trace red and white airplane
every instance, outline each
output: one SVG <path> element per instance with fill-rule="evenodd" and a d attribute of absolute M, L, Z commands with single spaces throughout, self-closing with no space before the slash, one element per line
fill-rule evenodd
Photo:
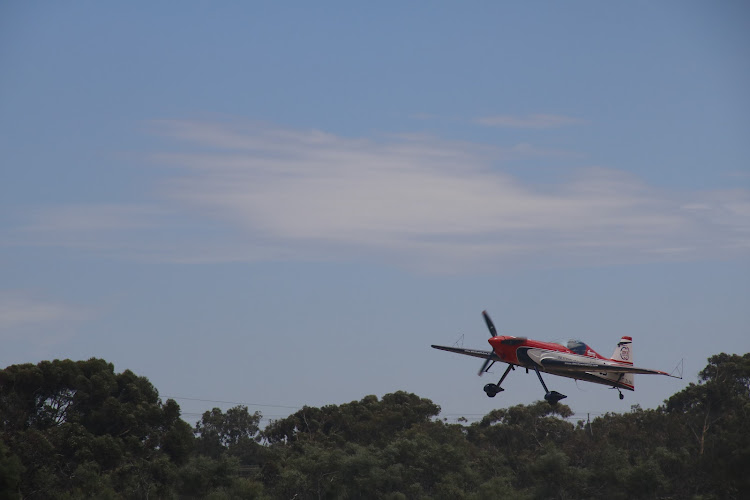
<path fill-rule="evenodd" d="M 487 312 L 483 311 L 483 316 L 491 335 L 489 342 L 492 347 L 491 351 L 433 345 L 433 348 L 485 359 L 479 372 L 480 376 L 489 370 L 495 362 L 500 361 L 509 365 L 497 384 L 486 384 L 483 389 L 489 398 L 504 390 L 501 385 L 511 370 L 518 366 L 535 371 L 546 393 L 544 398 L 553 405 L 566 396 L 556 391 L 549 391 L 541 376 L 540 370 L 555 375 L 611 386 L 618 390 L 620 399 L 624 398 L 620 389 L 634 391 L 633 374 L 655 374 L 681 378 L 663 371 L 633 367 L 632 337 L 623 336 L 615 349 L 611 358 L 605 358 L 581 341 L 575 340 L 569 341 L 566 347 L 556 343 L 532 340 L 525 337 L 499 336 Z"/>

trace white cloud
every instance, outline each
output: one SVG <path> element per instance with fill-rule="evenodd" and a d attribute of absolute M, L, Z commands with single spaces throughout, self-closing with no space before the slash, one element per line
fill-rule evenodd
<path fill-rule="evenodd" d="M 544 129 L 555 128 L 586 123 L 584 120 L 577 118 L 560 115 L 544 114 L 532 114 L 524 116 L 504 115 L 496 115 L 477 118 L 474 121 L 479 124 L 487 126 L 512 128 L 535 129 Z"/>
<path fill-rule="evenodd" d="M 35 215 L 29 231 L 39 243 L 46 236 L 68 244 L 183 262 L 283 260 L 359 259 L 385 261 L 432 270 L 465 270 L 480 266 L 596 264 L 661 259 L 698 259 L 747 254 L 750 223 L 749 197 L 747 191 L 675 193 L 651 187 L 627 173 L 607 168 L 581 168 L 555 184 L 522 182 L 497 166 L 506 156 L 525 154 L 517 148 L 507 151 L 476 144 L 444 141 L 416 134 L 374 139 L 347 138 L 313 130 L 287 130 L 263 125 L 165 121 L 155 124 L 163 134 L 181 142 L 172 152 L 154 155 L 159 162 L 171 165 L 173 175 L 161 185 L 160 198 L 147 205 L 71 207 Z"/>
<path fill-rule="evenodd" d="M 280 246 L 338 253 L 385 253 L 417 263 L 432 259 L 444 265 L 559 253 L 574 257 L 579 252 L 614 260 L 628 255 L 662 253 L 658 249 L 679 248 L 681 258 L 693 247 L 697 256 L 724 244 L 728 247 L 736 235 L 750 226 L 741 201 L 733 198 L 731 205 L 720 206 L 721 196 L 709 203 L 709 193 L 695 193 L 698 201 L 652 188 L 623 172 L 601 168 L 580 169 L 569 181 L 544 189 L 523 183 L 497 169 L 492 161 L 504 152 L 466 143 L 451 143 L 421 136 L 404 136 L 383 142 L 339 137 L 317 131 L 295 131 L 254 126 L 243 128 L 218 124 L 174 122 L 165 124 L 171 135 L 215 151 L 160 157 L 190 170 L 169 183 L 169 197 L 198 211 L 233 221 L 254 237 Z M 733 219 L 728 228 L 687 208 L 708 203 L 710 216 L 735 206 Z M 738 196 L 747 201 L 747 192 Z"/>

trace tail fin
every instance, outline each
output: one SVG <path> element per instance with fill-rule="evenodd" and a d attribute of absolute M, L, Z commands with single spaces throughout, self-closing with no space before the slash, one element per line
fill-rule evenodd
<path fill-rule="evenodd" d="M 611 359 L 621 363 L 633 364 L 633 360 L 632 337 L 628 336 L 623 336 L 615 349 Z M 625 373 L 621 375 L 620 381 L 634 388 L 634 379 L 632 373 Z"/>
<path fill-rule="evenodd" d="M 632 338 L 628 336 L 623 336 L 615 349 L 611 359 L 622 363 L 633 364 Z"/>

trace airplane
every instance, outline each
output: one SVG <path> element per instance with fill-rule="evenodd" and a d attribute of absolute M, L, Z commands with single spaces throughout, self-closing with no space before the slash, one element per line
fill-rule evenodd
<path fill-rule="evenodd" d="M 663 371 L 633 367 L 632 336 L 622 336 L 615 349 L 611 358 L 605 358 L 579 340 L 569 340 L 567 347 L 557 343 L 538 341 L 522 337 L 499 335 L 487 311 L 481 312 L 490 332 L 489 344 L 493 347 L 491 351 L 434 345 L 430 347 L 437 349 L 485 359 L 478 375 L 488 372 L 497 361 L 509 364 L 507 368 L 497 384 L 489 383 L 484 386 L 484 391 L 488 397 L 495 397 L 497 393 L 505 390 L 500 386 L 511 370 L 518 366 L 535 372 L 545 391 L 544 399 L 553 405 L 567 396 L 555 391 L 550 391 L 542 378 L 540 371 L 559 376 L 610 386 L 618 390 L 620 399 L 625 398 L 620 389 L 635 391 L 633 374 L 658 374 L 680 379 L 683 377 L 673 375 Z"/>

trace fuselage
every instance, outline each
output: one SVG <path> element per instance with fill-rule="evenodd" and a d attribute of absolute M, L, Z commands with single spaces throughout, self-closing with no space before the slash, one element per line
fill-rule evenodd
<path fill-rule="evenodd" d="M 556 375 L 633 391 L 634 386 L 625 382 L 622 372 L 617 372 L 617 367 L 632 364 L 619 362 L 603 356 L 585 344 L 581 343 L 577 347 L 575 351 L 556 343 L 524 339 L 508 336 L 496 336 L 489 339 L 489 342 L 500 361 L 527 368 L 535 367 L 542 371 Z M 551 358 L 563 359 L 569 362 L 588 362 L 596 360 L 612 367 L 612 371 L 603 372 L 599 371 L 572 371 L 547 367 L 538 361 L 542 358 Z"/>

